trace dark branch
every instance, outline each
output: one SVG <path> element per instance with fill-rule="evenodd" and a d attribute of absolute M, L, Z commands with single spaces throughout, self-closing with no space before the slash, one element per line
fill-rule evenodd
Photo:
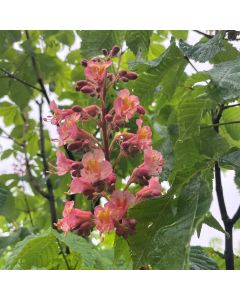
<path fill-rule="evenodd" d="M 197 30 L 192 30 L 195 32 L 205 37 L 210 39 L 214 37 L 214 35 L 210 35 L 201 31 Z"/>
<path fill-rule="evenodd" d="M 0 71 L 1 71 L 5 74 L 6 74 L 8 78 L 11 78 L 27 86 L 40 92 L 43 92 L 42 89 L 39 88 L 17 77 L 13 74 L 6 70 L 1 67 L 0 66 Z"/>
<path fill-rule="evenodd" d="M 231 221 L 232 225 L 234 225 L 240 218 L 240 205 L 238 209 L 232 218 Z"/>
<path fill-rule="evenodd" d="M 212 128 L 210 127 L 218 128 L 220 126 L 227 125 L 236 124 L 240 124 L 240 121 L 228 121 L 230 122 L 225 122 L 212 124 L 205 126 L 201 126 L 201 129 Z"/>
<path fill-rule="evenodd" d="M 224 110 L 227 109 L 234 107 L 240 106 L 240 103 L 235 104 L 229 105 L 223 107 Z"/>
<path fill-rule="evenodd" d="M 46 157 L 45 146 L 45 140 L 43 126 L 42 107 L 43 102 L 41 101 L 42 102 L 37 102 L 37 103 L 39 107 L 39 121 L 40 141 L 40 153 L 42 158 L 43 166 L 43 171 L 46 182 L 48 193 L 48 197 L 50 208 L 51 217 L 52 223 L 53 228 L 55 223 L 57 222 L 57 215 L 55 205 L 55 198 L 54 196 L 52 183 L 50 179 L 47 177 L 49 176 L 48 172 L 49 170 L 47 161 Z"/>
<path fill-rule="evenodd" d="M 40 72 L 38 68 L 36 59 L 35 54 L 32 48 L 31 53 L 31 58 L 34 71 L 38 82 L 41 88 L 41 91 L 46 99 L 49 105 L 50 103 L 50 98 L 49 98 L 45 87 L 44 82 L 41 76 L 40 77 Z M 30 36 L 28 30 L 25 30 L 25 33 L 28 41 L 31 41 Z"/>

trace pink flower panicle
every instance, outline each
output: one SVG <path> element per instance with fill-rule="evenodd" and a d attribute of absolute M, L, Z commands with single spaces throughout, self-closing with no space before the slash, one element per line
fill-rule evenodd
<path fill-rule="evenodd" d="M 118 91 L 112 107 L 107 109 L 106 96 L 111 88 L 121 82 L 125 83 L 138 77 L 137 73 L 124 70 L 112 72 L 114 63 L 112 58 L 118 55 L 121 47 L 115 46 L 110 51 L 102 49 L 103 55 L 89 60 L 82 60 L 86 80 L 79 80 L 76 84 L 76 91 L 99 99 L 99 103 L 83 107 L 76 105 L 67 109 L 60 109 L 54 100 L 50 103 L 50 107 L 54 115 L 47 118 L 52 124 L 57 125 L 59 148 L 57 152 L 57 161 L 55 166 L 50 163 L 51 168 L 50 173 L 62 176 L 68 173 L 71 177 L 68 194 L 82 193 L 86 198 L 92 201 L 93 207 L 92 211 L 83 211 L 74 207 L 74 201 L 66 201 L 63 213 L 63 218 L 58 220 L 55 226 L 66 233 L 74 230 L 77 234 L 87 236 L 95 226 L 102 236 L 107 232 L 115 230 L 116 234 L 125 238 L 135 233 L 137 220 L 128 217 L 128 209 L 150 198 L 159 197 L 162 193 L 162 188 L 159 179 L 164 163 L 162 154 L 152 148 L 152 132 L 150 126 L 143 125 L 145 110 L 138 97 L 125 88 Z M 122 156 L 131 156 L 137 153 L 144 153 L 144 162 L 134 169 L 124 191 L 117 190 L 115 186 L 117 179 L 115 168 Z M 102 134 L 102 140 L 83 129 L 84 122 L 95 122 Z M 129 121 L 136 118 L 137 132 L 127 132 L 123 130 Z M 63 146 L 69 151 L 77 155 L 78 159 L 69 159 L 64 153 Z M 132 182 L 141 186 L 134 196 L 129 190 Z M 119 148 L 119 155 L 112 165 L 112 148 Z M 107 201 L 104 206 L 97 204 L 103 196 Z M 110 140 L 116 131 L 116 135 Z"/>

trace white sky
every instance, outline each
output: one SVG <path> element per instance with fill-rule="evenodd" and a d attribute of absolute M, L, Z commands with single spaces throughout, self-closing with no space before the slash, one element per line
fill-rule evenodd
<path fill-rule="evenodd" d="M 240 203 L 240 195 L 234 183 L 234 171 L 227 171 L 222 174 L 223 187 L 226 204 L 229 215 L 232 216 L 238 207 Z M 222 250 L 224 247 L 224 234 L 216 230 L 211 228 L 206 225 L 203 225 L 201 235 L 198 240 L 196 233 L 192 238 L 191 244 L 194 245 L 209 246 L 210 244 L 217 250 Z M 11 157 L 1 161 L 0 166 L 0 174 L 9 173 L 13 172 L 13 165 L 14 159 Z M 213 201 L 210 209 L 214 217 L 222 224 L 215 191 L 213 191 Z M 234 230 L 233 234 L 234 248 L 234 252 L 240 254 L 240 230 Z M 188 37 L 187 43 L 194 44 L 200 40 L 201 36 L 196 33 L 191 31 Z M 4 138 L 0 137 L 0 153 L 11 146 L 12 142 Z M 196 68 L 200 71 L 211 69 L 211 65 L 208 63 L 201 63 L 193 62 Z M 55 126 L 45 122 L 45 126 L 49 131 L 52 138 L 56 137 L 57 134 Z M 32 108 L 31 117 L 37 120 L 38 118 L 38 113 L 36 105 L 32 102 L 31 104 Z M 43 115 L 50 115 L 49 107 L 45 104 L 43 107 Z M 59 53 L 60 58 L 64 59 L 67 53 L 68 49 L 66 46 L 61 53 Z M 6 128 L 1 117 L 0 118 L 0 127 L 5 129 L 8 132 L 10 132 L 11 128 Z M 71 50 L 79 48 L 79 38 L 71 48 Z M 194 73 L 193 72 L 192 66 L 188 66 L 186 70 L 188 74 Z M 240 50 L 240 46 L 237 42 L 233 45 Z M 50 94 L 50 98 L 57 100 L 54 94 Z M 166 41 L 164 45 L 168 45 L 170 41 Z"/>

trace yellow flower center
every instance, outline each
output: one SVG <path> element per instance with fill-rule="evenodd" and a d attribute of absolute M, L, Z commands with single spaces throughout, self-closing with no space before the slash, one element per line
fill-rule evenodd
<path fill-rule="evenodd" d="M 99 211 L 97 215 L 97 217 L 102 221 L 100 222 L 107 223 L 110 217 L 110 213 L 111 213 L 109 208 L 107 207 L 108 208 L 104 208 L 104 209 Z"/>
<path fill-rule="evenodd" d="M 150 134 L 146 127 L 144 127 L 140 129 L 138 135 L 140 140 L 141 139 L 149 139 L 150 138 Z"/>
<path fill-rule="evenodd" d="M 88 160 L 85 167 L 87 171 L 89 171 L 91 173 L 97 173 L 97 175 L 100 171 L 100 163 L 97 161 L 99 160 L 93 159 L 89 160 Z"/>
<path fill-rule="evenodd" d="M 133 107 L 133 104 L 130 100 L 128 96 L 126 96 L 123 98 L 122 109 L 123 111 L 128 110 L 128 109 Z"/>

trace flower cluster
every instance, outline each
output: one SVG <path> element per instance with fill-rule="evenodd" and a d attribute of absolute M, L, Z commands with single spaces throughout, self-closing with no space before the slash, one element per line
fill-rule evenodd
<path fill-rule="evenodd" d="M 162 189 L 159 178 L 164 162 L 162 154 L 152 148 L 152 132 L 150 127 L 143 125 L 143 118 L 145 111 L 138 97 L 134 95 L 126 88 L 119 90 L 113 102 L 112 108 L 107 108 L 107 97 L 109 90 L 117 86 L 119 82 L 126 82 L 137 79 L 137 73 L 124 70 L 110 71 L 114 70 L 112 57 L 119 55 L 120 50 L 119 46 L 114 46 L 109 52 L 105 49 L 102 50 L 103 55 L 89 60 L 82 61 L 85 71 L 86 80 L 81 80 L 76 83 L 76 91 L 89 95 L 99 100 L 99 105 L 94 104 L 89 106 L 83 107 L 76 105 L 68 109 L 60 109 L 54 101 L 51 102 L 51 109 L 54 114 L 50 119 L 51 123 L 57 126 L 59 137 L 59 148 L 57 152 L 57 162 L 55 167 L 49 163 L 51 167 L 50 173 L 60 176 L 69 173 L 72 179 L 70 184 L 68 194 L 74 194 L 81 193 L 93 203 L 93 211 L 84 211 L 74 207 L 74 201 L 66 201 L 62 218 L 54 225 L 65 232 L 74 230 L 80 235 L 88 235 L 95 226 L 101 235 L 112 230 L 117 234 L 126 238 L 134 233 L 137 221 L 128 217 L 128 209 L 147 199 L 161 195 Z M 144 162 L 133 170 L 123 191 L 117 190 L 115 186 L 117 175 L 114 168 L 123 156 L 131 156 L 139 152 L 144 154 Z M 85 122 L 95 122 L 101 133 L 101 139 L 86 131 L 80 126 Z M 125 131 L 126 125 L 135 116 L 138 130 L 134 133 Z M 79 160 L 69 159 L 64 153 L 64 149 L 78 154 Z M 131 183 L 139 185 L 140 189 L 134 194 L 129 191 Z M 119 147 L 119 154 L 113 163 L 113 147 Z M 106 200 L 105 205 L 99 205 L 101 197 Z"/>

